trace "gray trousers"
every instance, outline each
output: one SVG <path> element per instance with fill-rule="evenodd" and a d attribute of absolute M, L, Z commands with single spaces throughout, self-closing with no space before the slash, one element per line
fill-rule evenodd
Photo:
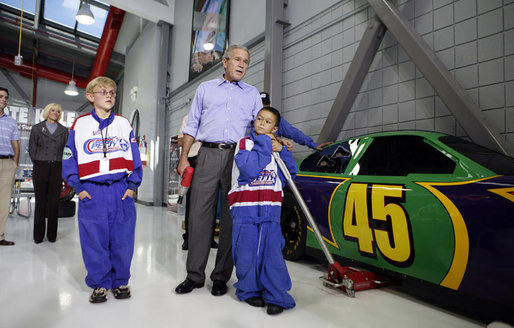
<path fill-rule="evenodd" d="M 230 215 L 228 203 L 228 193 L 231 187 L 231 179 L 234 150 L 201 147 L 197 157 L 195 169 L 191 186 L 191 204 L 189 218 L 189 245 L 186 265 L 187 273 L 187 278 L 199 283 L 205 281 L 205 269 L 209 255 L 215 221 L 218 196 L 218 189 L 221 188 L 220 223 L 219 245 L 216 257 L 215 267 L 210 276 L 211 280 L 218 280 L 226 282 L 230 279 L 233 268 L 233 263 L 231 251 L 232 243 L 232 219 Z"/>

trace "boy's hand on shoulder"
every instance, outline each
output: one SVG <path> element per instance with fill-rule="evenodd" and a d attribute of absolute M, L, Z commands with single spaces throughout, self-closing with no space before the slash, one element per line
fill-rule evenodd
<path fill-rule="evenodd" d="M 134 190 L 128 189 L 127 189 L 124 195 L 123 194 L 122 200 L 125 200 L 127 197 L 134 198 L 135 192 Z"/>
<path fill-rule="evenodd" d="M 81 191 L 78 195 L 79 199 L 82 200 L 87 197 L 89 199 L 91 199 L 92 198 L 90 194 L 85 190 Z"/>

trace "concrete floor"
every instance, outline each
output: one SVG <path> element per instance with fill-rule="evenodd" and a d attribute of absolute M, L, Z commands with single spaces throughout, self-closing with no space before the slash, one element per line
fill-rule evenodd
<path fill-rule="evenodd" d="M 217 298 L 210 294 L 211 280 L 206 281 L 206 287 L 185 295 L 175 295 L 174 288 L 186 277 L 185 264 L 187 252 L 181 250 L 181 227 L 183 216 L 169 211 L 165 208 L 137 205 L 138 218 L 131 280 L 132 298 L 125 300 L 116 300 L 110 293 L 107 303 L 91 304 L 87 301 L 91 292 L 84 282 L 86 272 L 82 261 L 76 217 L 60 219 L 57 243 L 46 242 L 36 245 L 32 239 L 33 218 L 28 219 L 15 215 L 9 217 L 6 229 L 6 238 L 16 242 L 16 246 L 0 247 L 0 328 L 24 327 L 184 327 L 317 327 L 484 327 L 482 324 L 417 301 L 407 296 L 387 288 L 358 292 L 355 298 L 351 298 L 339 290 L 323 286 L 318 277 L 325 274 L 326 265 L 315 261 L 287 262 L 293 285 L 291 293 L 298 306 L 277 316 L 268 316 L 263 308 L 254 308 L 236 299 L 232 285 L 235 281 L 235 273 L 229 283 L 230 288 L 226 295 Z M 213 267 L 215 251 L 212 249 L 207 268 L 207 277 Z"/>

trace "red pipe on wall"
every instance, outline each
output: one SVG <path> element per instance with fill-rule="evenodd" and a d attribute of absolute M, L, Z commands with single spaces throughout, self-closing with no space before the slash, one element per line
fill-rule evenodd
<path fill-rule="evenodd" d="M 90 78 L 86 79 L 74 76 L 77 88 L 86 88 L 89 81 L 95 77 L 104 75 L 106 71 L 120 30 L 123 22 L 125 11 L 111 6 L 106 21 L 98 49 L 96 58 L 90 74 Z M 68 84 L 71 79 L 71 74 L 42 65 L 36 63 L 33 68 L 30 62 L 24 60 L 21 66 L 14 65 L 14 56 L 5 55 L 0 53 L 0 66 L 7 69 L 18 72 L 23 76 L 30 78 L 34 77 L 35 81 L 39 77 L 45 78 L 65 84 Z M 36 94 L 36 90 L 34 90 L 34 95 Z"/>
<path fill-rule="evenodd" d="M 28 78 L 32 78 L 32 73 L 34 73 L 34 78 L 41 77 L 66 84 L 68 84 L 71 79 L 71 73 L 65 72 L 58 70 L 45 66 L 38 64 L 34 64 L 34 69 L 29 62 L 24 60 L 22 65 L 18 66 L 14 65 L 14 56 L 9 56 L 4 54 L 0 54 L 0 67 L 19 72 L 22 75 Z M 77 87 L 81 88 L 85 88 L 89 80 L 82 78 L 74 76 Z"/>
<path fill-rule="evenodd" d="M 121 9 L 111 6 L 109 10 L 108 14 L 100 42 L 98 47 L 97 54 L 89 79 L 90 80 L 98 76 L 103 76 L 106 71 L 120 30 L 124 19 L 125 12 Z"/>

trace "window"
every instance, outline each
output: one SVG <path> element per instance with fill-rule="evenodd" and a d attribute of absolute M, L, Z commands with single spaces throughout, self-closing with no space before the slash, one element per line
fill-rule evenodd
<path fill-rule="evenodd" d="M 423 174 L 450 174 L 454 172 L 456 163 L 432 146 L 426 143 L 422 137 L 418 136 L 393 136 L 389 137 L 379 137 L 375 138 L 362 157 L 359 161 L 360 168 L 357 174 L 364 175 L 405 176 L 412 173 Z"/>
<path fill-rule="evenodd" d="M 30 20 L 33 20 L 37 13 L 40 15 L 40 21 L 42 25 L 52 28 L 61 32 L 69 33 L 73 35 L 83 37 L 92 41 L 97 41 L 101 38 L 109 9 L 109 4 L 96 0 L 89 0 L 87 1 L 95 18 L 94 24 L 90 25 L 79 24 L 75 19 L 76 14 L 81 4 L 81 0 L 49 0 L 41 1 L 40 8 L 36 7 L 36 0 L 24 0 L 23 8 L 24 14 L 24 19 L 23 23 L 29 26 L 33 24 Z M 21 6 L 22 0 L 0 0 L 0 8 L 19 16 L 21 13 Z"/>
<path fill-rule="evenodd" d="M 24 0 L 23 7 L 23 11 L 31 14 L 34 15 L 36 11 L 36 0 Z M 22 0 L 2 0 L 1 3 L 18 10 L 21 10 Z"/>
<path fill-rule="evenodd" d="M 222 60 L 223 54 L 228 43 L 227 37 L 228 33 L 229 13 L 229 0 L 194 0 L 193 9 L 191 52 L 189 76 L 190 80 L 204 72 Z"/>
<path fill-rule="evenodd" d="M 326 148 L 319 152 L 314 153 L 303 161 L 300 166 L 300 171 L 305 171 L 329 173 L 337 173 L 342 174 L 345 170 L 352 156 L 348 142 L 342 142 Z"/>
<path fill-rule="evenodd" d="M 445 136 L 438 139 L 443 143 L 481 165 L 494 172 L 501 175 L 514 175 L 514 158 L 510 157 L 489 149 L 453 136 Z"/>
<path fill-rule="evenodd" d="M 63 26 L 69 29 L 87 34 L 101 39 L 101 37 L 107 16 L 108 5 L 104 5 L 103 3 L 92 1 L 87 2 L 90 6 L 90 8 L 95 18 L 94 24 L 90 25 L 84 25 L 77 22 L 75 18 L 77 12 L 81 4 L 81 0 L 44 0 L 44 18 L 46 22 L 55 27 Z"/>

